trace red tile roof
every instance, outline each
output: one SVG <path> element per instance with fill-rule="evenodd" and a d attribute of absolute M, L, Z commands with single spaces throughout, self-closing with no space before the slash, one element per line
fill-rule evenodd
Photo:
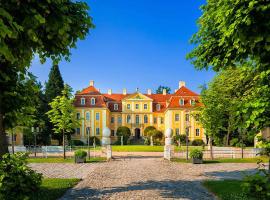
<path fill-rule="evenodd" d="M 81 94 L 87 94 L 96 95 L 100 95 L 101 94 L 94 86 L 90 86 L 86 88 L 81 91 L 82 92 L 76 93 L 80 95 Z"/>
<path fill-rule="evenodd" d="M 174 94 L 174 96 L 200 96 L 198 94 L 192 91 L 184 86 L 183 86 L 177 90 Z"/>

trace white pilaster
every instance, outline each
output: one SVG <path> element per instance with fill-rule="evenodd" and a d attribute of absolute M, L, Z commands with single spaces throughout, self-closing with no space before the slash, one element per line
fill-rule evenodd
<path fill-rule="evenodd" d="M 84 121 L 85 115 L 84 116 L 85 113 L 83 108 L 82 111 L 82 122 L 81 120 L 82 126 L 82 137 L 84 140 L 85 134 L 85 123 L 84 125 L 85 119 Z"/>
<path fill-rule="evenodd" d="M 94 124 L 95 118 L 94 114 L 94 110 L 91 110 L 91 136 L 94 136 L 94 131 L 95 129 Z"/>

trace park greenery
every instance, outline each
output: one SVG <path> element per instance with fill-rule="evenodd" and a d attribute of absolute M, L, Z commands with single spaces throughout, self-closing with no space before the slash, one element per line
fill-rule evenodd
<path fill-rule="evenodd" d="M 6 123 L 11 123 L 6 120 L 9 116 L 16 115 L 28 107 L 30 101 L 33 96 L 31 91 L 25 93 L 32 88 L 27 88 L 24 84 L 27 80 L 29 76 L 28 69 L 34 57 L 39 57 L 43 64 L 49 57 L 55 65 L 63 58 L 69 61 L 71 48 L 76 47 L 76 42 L 80 39 L 84 39 L 90 28 L 93 28 L 92 20 L 88 13 L 88 5 L 84 2 L 67 0 L 63 1 L 32 1 L 28 3 L 23 3 L 17 0 L 1 1 L 0 14 L 1 18 L 0 23 L 0 63 L 1 67 L 0 74 L 0 127 L 0 158 L 8 151 L 6 137 Z M 16 119 L 12 117 L 11 120 Z"/>
<path fill-rule="evenodd" d="M 57 96 L 49 105 L 51 106 L 51 111 L 50 109 L 47 113 L 49 118 L 54 127 L 53 128 L 54 132 L 59 134 L 62 136 L 63 140 L 63 154 L 64 160 L 66 157 L 65 149 L 66 143 L 66 135 L 70 135 L 74 130 L 75 128 L 80 126 L 80 121 L 76 117 L 76 113 L 75 108 L 73 104 L 74 100 L 71 87 L 67 85 L 65 85 L 61 96 Z"/>
<path fill-rule="evenodd" d="M 131 132 L 129 128 L 125 126 L 121 126 L 117 128 L 117 130 L 116 134 L 118 137 L 118 139 L 116 143 L 119 144 L 121 144 L 121 138 L 123 138 L 123 144 L 125 144 L 126 145 L 131 134 Z"/>
<path fill-rule="evenodd" d="M 170 94 L 171 92 L 171 88 L 167 86 L 164 86 L 160 85 L 156 90 L 156 94 L 163 94 L 163 89 L 165 89 L 167 94 Z"/>

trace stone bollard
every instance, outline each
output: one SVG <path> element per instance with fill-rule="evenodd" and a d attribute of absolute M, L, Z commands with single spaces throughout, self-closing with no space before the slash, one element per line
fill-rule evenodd
<path fill-rule="evenodd" d="M 172 156 L 173 158 L 174 148 L 172 144 L 172 132 L 173 132 L 171 128 L 168 128 L 165 132 L 165 139 L 164 154 L 164 159 L 171 160 Z"/>
<path fill-rule="evenodd" d="M 107 159 L 107 161 L 111 160 L 112 156 L 111 141 L 111 140 L 110 136 L 111 132 L 109 128 L 105 127 L 103 130 L 102 139 L 102 153 Z"/>

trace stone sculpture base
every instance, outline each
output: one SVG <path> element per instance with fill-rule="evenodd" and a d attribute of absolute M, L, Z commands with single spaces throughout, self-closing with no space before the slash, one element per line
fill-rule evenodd
<path fill-rule="evenodd" d="M 171 158 L 173 158 L 174 150 L 174 146 L 172 145 L 165 145 L 164 148 L 164 159 L 169 160 L 170 162 Z"/>
<path fill-rule="evenodd" d="M 107 146 L 103 146 L 101 150 L 102 154 L 102 157 L 106 157 L 107 161 L 111 160 L 112 158 L 112 150 L 111 145 L 105 145 Z"/>

